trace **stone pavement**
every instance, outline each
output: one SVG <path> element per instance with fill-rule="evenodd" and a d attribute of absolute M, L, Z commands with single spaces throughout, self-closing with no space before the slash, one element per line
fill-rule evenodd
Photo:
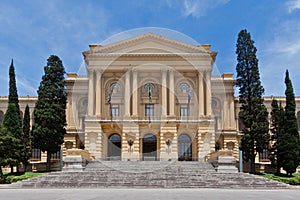
<path fill-rule="evenodd" d="M 269 199 L 276 200 L 299 200 L 300 194 L 300 190 L 294 189 L 282 190 L 246 190 L 224 189 L 0 189 L 0 200 L 16 200 L 20 199 L 25 200 L 68 200 L 72 199 L 81 200 L 129 200 L 133 199 L 138 200 L 150 200 L 163 199 L 174 200 L 178 199 L 183 200 L 199 199 L 212 200 L 265 200 Z"/>

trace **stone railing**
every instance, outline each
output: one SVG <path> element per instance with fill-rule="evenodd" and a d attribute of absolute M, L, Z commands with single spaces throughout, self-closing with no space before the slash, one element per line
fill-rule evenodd
<path fill-rule="evenodd" d="M 213 152 L 212 152 L 206 155 L 205 157 L 205 161 L 207 162 L 213 160 L 218 159 L 219 156 L 233 156 L 233 152 L 230 150 L 221 150 Z"/>
<path fill-rule="evenodd" d="M 68 149 L 67 151 L 66 149 L 66 154 L 67 158 L 69 156 L 80 156 L 85 159 L 87 160 L 91 160 L 93 159 L 89 152 L 90 151 L 79 149 Z"/>

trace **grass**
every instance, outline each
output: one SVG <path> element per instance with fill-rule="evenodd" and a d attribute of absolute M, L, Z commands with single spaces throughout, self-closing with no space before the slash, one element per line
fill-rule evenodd
<path fill-rule="evenodd" d="M 293 176 L 288 176 L 285 174 L 280 174 L 278 175 L 266 173 L 261 175 L 266 178 L 267 178 L 281 182 L 292 185 L 300 185 L 300 173 L 294 173 Z"/>
<path fill-rule="evenodd" d="M 15 182 L 16 182 L 27 179 L 40 176 L 46 174 L 44 173 L 27 172 L 23 173 L 4 173 L 4 175 L 2 179 L 0 181 L 1 184 L 9 184 Z"/>

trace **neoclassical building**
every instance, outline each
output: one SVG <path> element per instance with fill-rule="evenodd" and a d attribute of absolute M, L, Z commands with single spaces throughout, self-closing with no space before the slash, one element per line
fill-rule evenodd
<path fill-rule="evenodd" d="M 220 148 L 226 148 L 229 142 L 234 150 L 238 144 L 238 135 L 236 129 L 234 94 L 233 88 L 235 83 L 231 73 L 226 73 L 219 77 L 211 77 L 212 67 L 216 58 L 217 53 L 211 50 L 209 45 L 194 46 L 157 35 L 150 33 L 105 46 L 97 45 L 90 45 L 90 49 L 83 53 L 85 61 L 87 65 L 88 75 L 84 77 L 69 73 L 66 81 L 68 94 L 68 106 L 67 111 L 68 133 L 79 134 L 79 138 L 85 148 L 96 158 L 100 159 L 143 160 L 203 160 L 206 155 L 214 151 L 217 143 Z"/>
<path fill-rule="evenodd" d="M 68 99 L 67 108 L 67 132 L 63 147 L 64 153 L 69 149 L 85 149 L 94 159 L 113 160 L 169 160 L 192 161 L 203 161 L 208 157 L 219 151 L 228 151 L 238 159 L 238 147 L 241 135 L 242 123 L 239 119 L 239 108 L 238 99 L 234 97 L 234 88 L 235 82 L 232 73 L 225 73 L 220 76 L 212 76 L 212 69 L 218 53 L 210 49 L 210 45 L 192 45 L 151 33 L 142 35 L 104 46 L 98 45 L 89 45 L 90 49 L 83 54 L 87 69 L 87 75 L 79 75 L 75 73 L 68 73 L 66 81 Z M 19 99 L 22 111 L 28 102 L 32 113 L 36 97 L 22 97 Z M 0 97 L 0 120 L 5 112 L 7 105 L 7 97 Z M 271 102 L 274 97 L 265 97 L 265 103 L 270 113 L 271 110 Z M 297 97 L 297 113 L 300 109 L 300 98 Z M 277 99 L 284 104 L 286 98 L 278 97 Z"/>

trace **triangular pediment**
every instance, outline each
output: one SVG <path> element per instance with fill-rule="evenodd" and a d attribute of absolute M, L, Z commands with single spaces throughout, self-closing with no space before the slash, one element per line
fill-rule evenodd
<path fill-rule="evenodd" d="M 108 54 L 119 53 L 123 54 L 132 53 L 143 53 L 147 54 L 154 53 L 154 54 L 159 53 L 170 53 L 175 54 L 190 53 L 195 54 L 199 53 L 212 54 L 217 54 L 209 49 L 210 45 L 202 45 L 196 46 L 186 43 L 172 39 L 166 37 L 151 33 L 147 33 L 142 35 L 114 43 L 105 46 L 97 45 L 90 45 L 90 50 L 83 53 L 85 57 L 92 54 Z"/>

